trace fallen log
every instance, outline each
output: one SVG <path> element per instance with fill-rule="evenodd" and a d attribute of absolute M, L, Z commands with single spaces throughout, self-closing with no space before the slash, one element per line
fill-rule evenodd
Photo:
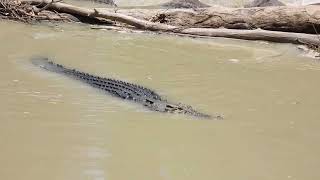
<path fill-rule="evenodd" d="M 320 10 L 319 6 L 314 6 L 309 6 L 289 7 L 291 6 L 270 7 L 240 8 L 213 7 L 200 9 L 168 9 L 170 10 L 162 9 L 120 9 L 116 11 L 120 14 L 124 14 L 146 20 L 152 19 L 153 22 L 159 22 L 174 26 L 180 26 L 198 28 L 218 28 L 222 27 L 230 29 L 262 29 L 276 31 L 294 32 L 316 34 L 315 28 L 320 33 Z M 77 7 L 61 3 L 54 3 L 56 4 L 51 6 L 55 9 L 60 9 L 63 11 L 71 11 L 68 13 L 75 13 L 74 10 L 78 11 L 78 13 L 85 12 L 88 14 L 94 13 L 92 8 L 89 13 L 87 8 L 80 9 Z M 32 2 L 38 3 L 43 1 L 41 0 L 30 0 Z M 104 9 L 102 10 L 112 12 L 114 9 Z M 44 0 L 44 2 L 48 2 L 51 0 Z M 30 1 L 28 0 L 22 0 L 25 1 Z"/>
<path fill-rule="evenodd" d="M 221 28 L 217 29 L 211 28 L 193 28 L 177 26 L 147 21 L 123 14 L 111 12 L 106 10 L 100 9 L 92 9 L 79 7 L 63 3 L 58 2 L 50 5 L 49 9 L 50 8 L 56 11 L 61 12 L 84 16 L 91 17 L 104 18 L 122 23 L 133 26 L 136 28 L 146 30 L 166 32 L 170 32 L 182 34 L 202 36 L 215 37 L 223 37 L 240 39 L 251 40 L 262 40 L 267 41 L 288 43 L 301 44 L 305 44 L 311 46 L 320 46 L 320 42 L 317 35 L 307 34 L 302 33 L 280 32 L 264 30 L 260 29 L 252 30 L 245 30 L 227 29 Z M 36 0 L 32 0 L 32 3 L 38 3 L 43 1 Z M 48 0 L 43 0 L 45 5 L 51 2 Z"/>
<path fill-rule="evenodd" d="M 52 4 L 50 0 L 24 0 L 21 2 L 27 2 L 33 4 L 37 4 L 42 3 L 44 6 L 48 4 L 51 3 L 51 4 L 49 8 L 56 11 L 65 13 L 69 13 L 73 15 L 77 15 L 85 17 L 91 17 L 104 18 L 110 20 L 116 21 L 133 26 L 137 28 L 142 29 L 154 31 L 170 31 L 177 28 L 177 27 L 169 25 L 158 23 L 151 22 L 144 20 L 135 18 L 124 14 L 111 12 L 112 11 L 106 11 L 94 8 L 93 9 L 81 7 L 59 2 L 53 3 Z"/>
<path fill-rule="evenodd" d="M 239 39 L 250 40 L 259 40 L 275 42 L 281 43 L 285 43 L 302 44 L 310 46 L 320 46 L 320 37 L 317 35 L 301 33 L 297 33 L 283 32 L 263 30 L 262 29 L 248 30 L 227 29 L 223 28 L 218 29 L 206 28 L 189 28 L 182 30 L 181 33 L 188 34 L 204 36 L 217 37 L 222 37 Z"/>
<path fill-rule="evenodd" d="M 243 8 L 236 8 L 214 7 L 204 9 L 186 10 L 177 9 L 158 12 L 156 17 L 154 15 L 153 22 L 159 22 L 165 19 L 165 23 L 176 26 L 183 26 L 199 28 L 205 27 L 206 28 L 218 28 L 222 27 L 232 29 L 255 29 L 259 28 L 267 30 L 280 31 L 306 33 L 315 33 L 314 27 L 320 32 L 320 6 L 308 6 L 291 7 L 289 6 L 265 7 Z M 144 10 L 137 11 L 141 14 Z M 121 13 L 125 13 L 124 9 Z M 158 19 L 157 17 L 162 17 Z"/>

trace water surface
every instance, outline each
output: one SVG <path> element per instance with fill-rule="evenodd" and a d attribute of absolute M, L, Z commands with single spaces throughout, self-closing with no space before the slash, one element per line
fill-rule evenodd
<path fill-rule="evenodd" d="M 320 101 L 319 89 L 320 65 L 317 61 L 303 56 L 293 45 L 223 39 L 195 39 L 161 35 L 120 33 L 100 30 L 92 30 L 87 26 L 76 25 L 34 26 L 2 21 L 0 25 L 0 148 L 0 179 L 49 180 L 83 180 L 132 179 L 207 180 L 218 179 L 223 180 L 238 179 L 281 180 L 286 179 L 307 180 L 315 180 L 320 178 L 318 170 L 320 163 L 319 153 Z M 161 94 L 171 100 L 192 105 L 203 112 L 224 114 L 226 118 L 222 121 L 197 120 L 187 116 L 150 112 L 143 107 L 114 98 L 81 83 L 60 75 L 41 70 L 30 63 L 30 58 L 36 55 L 49 56 L 59 63 L 101 76 L 116 78 L 143 85 L 156 90 Z"/>

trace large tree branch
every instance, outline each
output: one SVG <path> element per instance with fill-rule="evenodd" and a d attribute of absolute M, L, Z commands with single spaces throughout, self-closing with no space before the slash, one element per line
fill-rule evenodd
<path fill-rule="evenodd" d="M 52 3 L 49 8 L 61 12 L 73 14 L 82 16 L 104 18 L 110 20 L 116 21 L 130 25 L 140 29 L 148 30 L 165 32 L 169 32 L 192 35 L 202 36 L 217 37 L 223 37 L 240 39 L 251 40 L 263 40 L 267 41 L 288 43 L 301 44 L 320 46 L 320 42 L 317 35 L 307 34 L 302 33 L 280 32 L 264 30 L 259 29 L 253 30 L 226 29 L 222 28 L 217 29 L 215 28 L 191 28 L 184 26 L 176 26 L 153 22 L 148 21 L 130 16 L 120 13 L 116 13 L 104 10 L 98 9 L 91 9 L 79 7 L 63 3 L 58 2 L 56 3 Z M 32 3 L 37 3 L 41 2 L 41 0 L 32 0 Z M 44 0 L 45 4 L 52 2 L 50 0 Z"/>
<path fill-rule="evenodd" d="M 271 7 L 249 8 L 236 8 L 214 7 L 205 9 L 191 10 L 179 10 L 175 9 L 161 12 L 160 14 L 162 18 L 165 17 L 167 23 L 172 25 L 179 26 L 215 28 L 224 27 L 234 29 L 254 29 L 259 28 L 267 30 L 271 30 L 292 32 L 315 33 L 313 25 L 320 30 L 320 6 L 301 6 L 297 7 L 287 6 L 282 6 L 280 7 Z M 149 10 L 141 10 L 138 12 L 144 12 Z M 156 16 L 153 21 L 158 22 Z M 126 9 L 122 11 L 125 13 Z"/>

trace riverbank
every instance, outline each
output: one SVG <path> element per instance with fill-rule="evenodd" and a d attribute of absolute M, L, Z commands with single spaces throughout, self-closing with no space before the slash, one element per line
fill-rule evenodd
<path fill-rule="evenodd" d="M 273 42 L 290 43 L 304 45 L 316 50 L 319 49 L 320 43 L 319 38 L 317 34 L 320 23 L 318 20 L 319 13 L 318 6 L 307 6 L 291 7 L 287 6 L 275 7 L 247 8 L 228 8 L 215 6 L 213 7 L 189 9 L 174 8 L 172 9 L 129 9 L 107 8 L 89 8 L 76 6 L 58 1 L 44 0 L 27 0 L 17 1 L 1 0 L 1 18 L 15 20 L 30 23 L 37 21 L 52 21 L 77 22 L 94 24 L 108 26 L 106 29 L 138 30 L 160 32 L 161 33 L 172 33 L 189 36 L 210 37 L 221 37 L 250 40 L 261 40 Z"/>

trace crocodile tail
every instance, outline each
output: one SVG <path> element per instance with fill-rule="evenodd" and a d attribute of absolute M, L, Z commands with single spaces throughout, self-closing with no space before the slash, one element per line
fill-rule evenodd
<path fill-rule="evenodd" d="M 61 65 L 55 63 L 49 60 L 48 58 L 44 57 L 33 57 L 31 60 L 32 64 L 36 65 L 34 66 L 39 66 L 39 67 L 47 70 L 50 71 L 58 73 L 65 73 L 67 69 Z"/>

